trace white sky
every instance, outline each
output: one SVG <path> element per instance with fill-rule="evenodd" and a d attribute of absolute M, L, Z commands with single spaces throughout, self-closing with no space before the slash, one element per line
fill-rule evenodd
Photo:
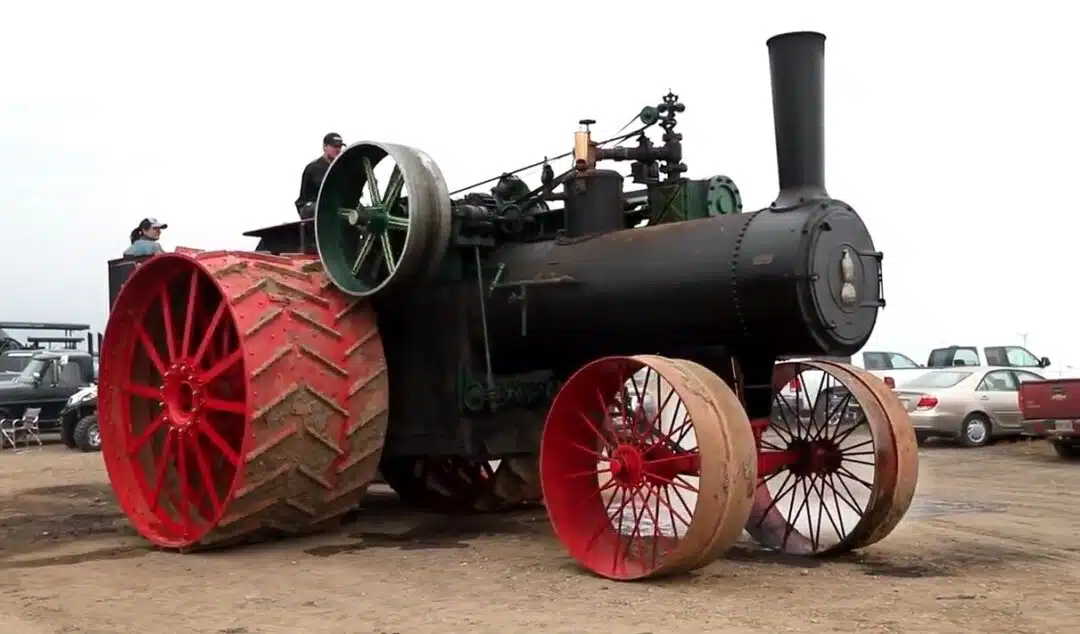
<path fill-rule="evenodd" d="M 884 257 L 887 302 L 869 348 L 903 351 L 921 361 L 935 345 L 1019 343 L 1019 332 L 1028 332 L 1030 349 L 1060 362 L 1080 363 L 1074 253 L 1080 246 L 1080 209 L 1069 184 L 1077 175 L 1077 52 L 1067 3 L 881 2 L 771 3 L 643 2 L 425 2 L 215 3 L 71 2 L 9 3 L 0 22 L 0 235 L 3 250 L 1 319 L 85 321 L 102 330 L 107 315 L 106 260 L 120 255 L 130 229 L 145 215 L 169 221 L 164 246 L 254 248 L 242 231 L 293 219 L 301 168 L 319 153 L 322 134 L 336 130 L 349 142 L 366 139 L 405 143 L 426 150 L 442 168 L 452 189 L 569 149 L 578 118 L 593 117 L 601 139 L 672 87 L 688 105 L 680 123 L 691 178 L 726 173 L 740 186 L 748 210 L 768 204 L 777 190 L 765 38 L 781 31 L 811 29 L 826 32 L 826 175 L 829 192 L 859 209 Z"/>

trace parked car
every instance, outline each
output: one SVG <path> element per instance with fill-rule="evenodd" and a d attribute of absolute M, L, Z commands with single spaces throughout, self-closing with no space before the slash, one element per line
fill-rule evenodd
<path fill-rule="evenodd" d="M 955 367 L 951 369 L 932 370 L 897 387 L 895 392 L 908 412 L 919 442 L 936 437 L 955 439 L 966 447 L 986 446 L 993 438 L 1021 435 L 1023 431 L 1019 400 L 1019 386 L 1026 382 L 1041 381 L 1045 378 L 1034 371 L 999 367 Z"/>
<path fill-rule="evenodd" d="M 941 368 L 963 366 L 987 366 L 1021 368 L 1036 371 L 1041 375 L 1049 377 L 1080 377 L 1080 369 L 1053 366 L 1049 357 L 1038 357 L 1023 346 L 988 346 L 981 349 L 974 346 L 960 346 L 954 345 L 936 349 L 931 352 L 926 367 L 931 368 Z"/>
<path fill-rule="evenodd" d="M 97 413 L 97 385 L 92 385 L 78 391 L 70 397 L 59 415 L 59 427 L 62 441 L 67 447 L 85 452 L 100 451 L 101 444 Z"/>
<path fill-rule="evenodd" d="M 26 408 L 41 408 L 38 424 L 41 432 L 48 433 L 60 431 L 59 415 L 72 395 L 94 383 L 94 362 L 89 353 L 78 351 L 62 351 L 38 350 L 17 378 L 11 381 L 0 382 L 0 419 L 21 418 Z"/>
<path fill-rule="evenodd" d="M 1019 391 L 1019 401 L 1025 434 L 1037 437 L 1048 438 L 1060 457 L 1072 460 L 1080 460 L 1080 379 L 1064 379 L 1024 382 Z"/>

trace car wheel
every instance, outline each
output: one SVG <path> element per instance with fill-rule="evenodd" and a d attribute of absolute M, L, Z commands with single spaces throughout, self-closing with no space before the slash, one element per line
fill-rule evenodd
<path fill-rule="evenodd" d="M 916 431 L 916 437 L 917 445 L 920 446 L 924 445 L 928 440 L 929 437 L 924 433 Z"/>
<path fill-rule="evenodd" d="M 100 451 L 101 447 L 101 442 L 97 414 L 91 414 L 79 420 L 75 427 L 73 435 L 77 448 L 84 452 L 91 452 Z"/>
<path fill-rule="evenodd" d="M 1057 454 L 1062 458 L 1068 460 L 1080 460 L 1080 444 L 1071 442 L 1057 441 L 1051 441 Z"/>
<path fill-rule="evenodd" d="M 961 426 L 960 437 L 961 444 L 966 447 L 979 447 L 987 445 L 991 438 L 991 432 L 992 428 L 989 420 L 985 415 L 979 414 L 970 414 L 964 420 Z"/>

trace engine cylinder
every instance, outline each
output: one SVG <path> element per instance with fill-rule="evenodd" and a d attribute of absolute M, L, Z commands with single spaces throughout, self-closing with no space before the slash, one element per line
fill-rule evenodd
<path fill-rule="evenodd" d="M 626 228 L 623 198 L 623 175 L 616 171 L 600 169 L 575 173 L 564 182 L 566 223 L 565 237 L 577 237 L 620 230 Z"/>

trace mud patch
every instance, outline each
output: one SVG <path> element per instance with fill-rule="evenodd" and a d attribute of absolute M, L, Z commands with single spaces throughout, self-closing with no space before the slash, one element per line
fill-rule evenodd
<path fill-rule="evenodd" d="M 532 535 L 541 535 L 549 532 L 546 516 L 533 510 L 493 515 L 456 516 L 426 516 L 418 523 L 403 531 L 353 531 L 347 536 L 355 541 L 343 544 L 326 545 L 305 549 L 305 553 L 313 556 L 324 557 L 356 552 L 374 548 L 395 548 L 401 550 L 460 549 L 470 548 L 470 541 L 478 538 L 525 534 Z"/>
<path fill-rule="evenodd" d="M 0 498 L 0 505 L 5 511 L 0 517 L 0 557 L 7 559 L 24 552 L 33 552 L 58 544 L 91 537 L 110 536 L 135 536 L 135 532 L 116 506 L 111 488 L 107 483 L 50 486 L 24 490 L 19 495 Z"/>
<path fill-rule="evenodd" d="M 964 500 L 915 499 L 905 516 L 905 520 L 926 520 L 954 514 L 973 513 L 998 513 L 1007 512 L 1007 504 Z"/>
<path fill-rule="evenodd" d="M 83 552 L 62 554 L 31 558 L 13 558 L 5 560 L 0 560 L 0 570 L 21 569 L 32 569 L 49 567 L 74 565 L 94 561 L 103 561 L 136 558 L 150 553 L 154 550 L 147 546 L 118 546 Z"/>

